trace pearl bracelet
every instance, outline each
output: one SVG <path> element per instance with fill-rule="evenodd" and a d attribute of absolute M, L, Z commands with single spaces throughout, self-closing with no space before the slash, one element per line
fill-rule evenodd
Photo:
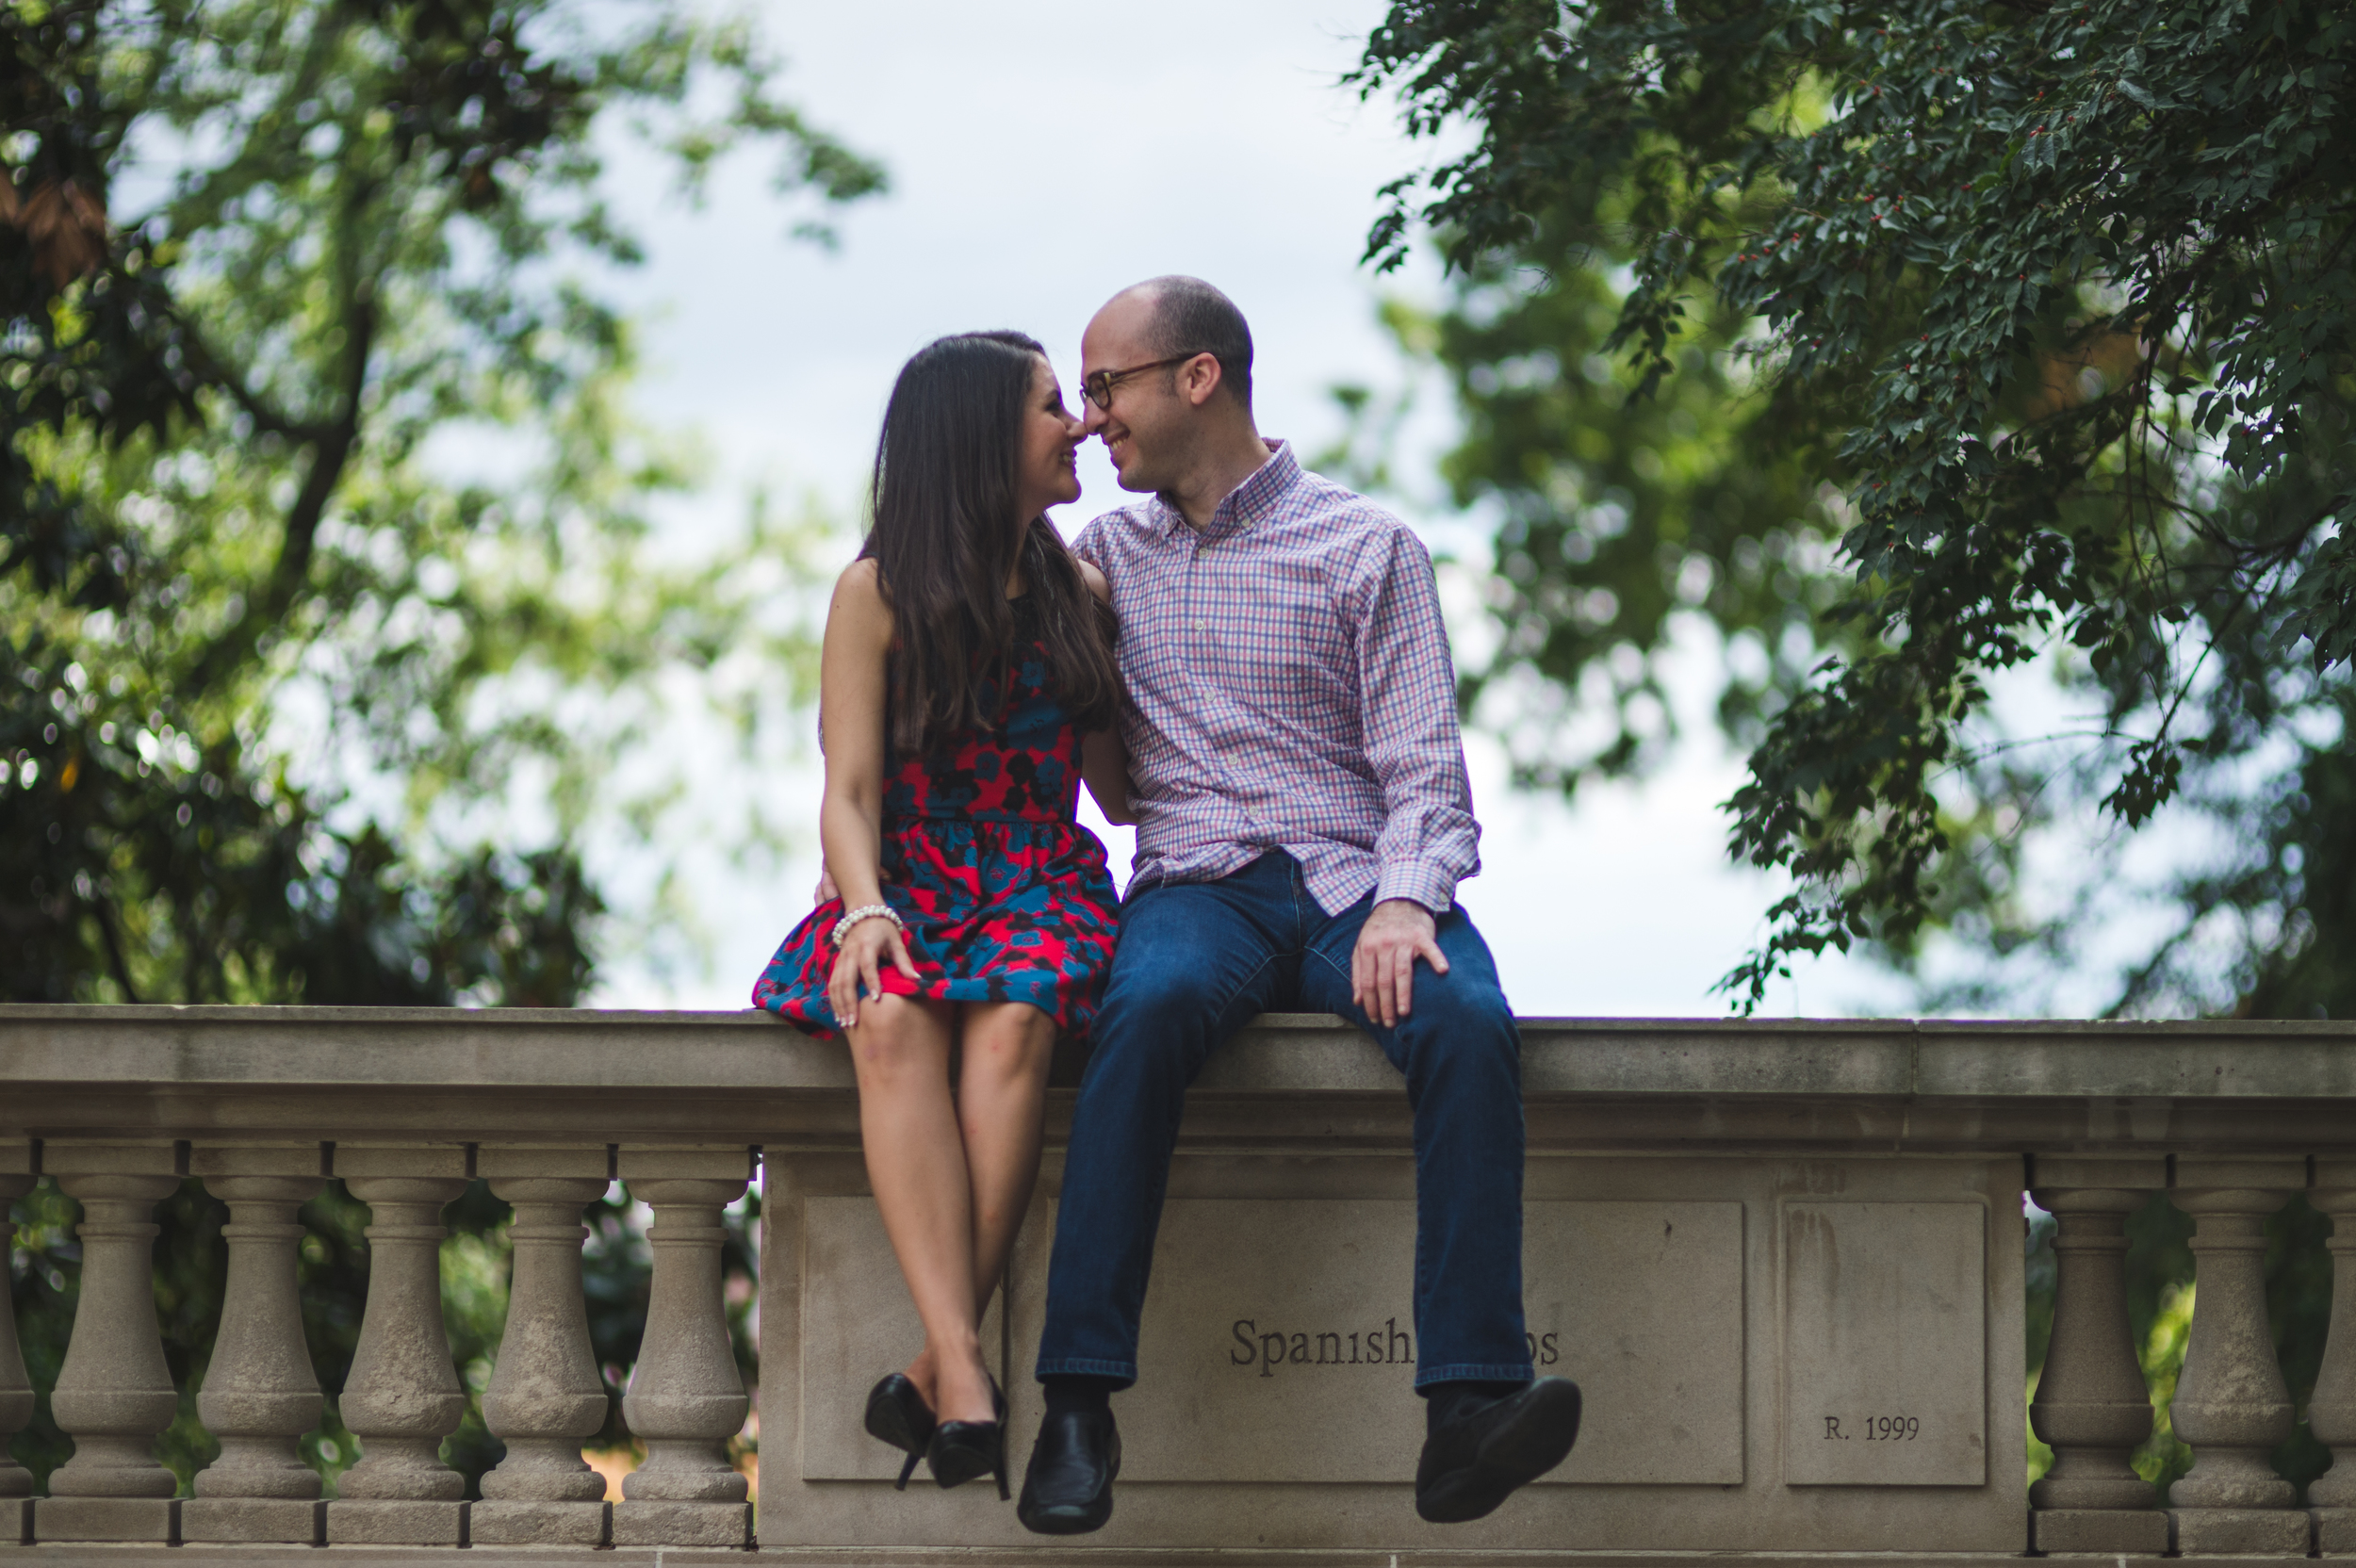
<path fill-rule="evenodd" d="M 855 925 L 872 918 L 885 918 L 905 935 L 906 926 L 901 917 L 888 904 L 878 903 L 845 910 L 839 919 L 831 937 L 832 945 L 839 950 Z"/>

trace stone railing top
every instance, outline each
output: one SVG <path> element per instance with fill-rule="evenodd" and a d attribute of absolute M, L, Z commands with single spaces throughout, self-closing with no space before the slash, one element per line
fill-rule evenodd
<path fill-rule="evenodd" d="M 757 1142 L 823 1127 L 841 1132 L 854 1080 L 840 1044 L 812 1040 L 762 1013 L 0 1004 L 0 1136 L 172 1135 L 432 1132 L 450 1138 L 651 1137 Z M 2230 1021 L 2185 1022 L 1524 1019 L 1525 1077 L 1535 1137 L 1573 1144 L 1692 1141 L 2078 1150 L 2119 1140 L 2264 1147 L 2284 1138 L 2356 1147 L 2356 1023 Z M 1197 1087 L 1204 1105 L 1327 1106 L 1333 1136 L 1390 1135 L 1404 1116 L 1399 1080 L 1368 1038 L 1330 1015 L 1267 1014 L 1210 1061 Z"/>

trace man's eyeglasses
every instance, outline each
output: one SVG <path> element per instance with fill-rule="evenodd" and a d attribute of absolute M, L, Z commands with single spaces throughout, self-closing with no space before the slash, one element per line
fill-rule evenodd
<path fill-rule="evenodd" d="M 1121 382 L 1152 370 L 1183 364 L 1198 356 L 1203 351 L 1192 352 L 1117 370 L 1100 369 L 1082 379 L 1079 389 L 1084 399 L 1101 410 L 1108 412 L 1113 392 Z"/>

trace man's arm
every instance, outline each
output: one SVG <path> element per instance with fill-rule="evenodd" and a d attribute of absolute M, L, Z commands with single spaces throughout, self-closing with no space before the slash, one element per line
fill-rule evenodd
<path fill-rule="evenodd" d="M 1412 1009 L 1413 970 L 1417 956 L 1444 974 L 1449 966 L 1436 944 L 1435 917 L 1452 906 L 1456 883 L 1478 869 L 1478 839 L 1456 711 L 1454 673 L 1428 553 L 1403 527 L 1393 528 L 1383 557 L 1373 564 L 1355 609 L 1365 751 L 1384 794 L 1386 820 L 1374 846 L 1377 869 L 1376 903 L 1353 954 L 1353 1001 L 1388 1027 Z"/>
<path fill-rule="evenodd" d="M 1358 623 L 1358 655 L 1365 752 L 1384 794 L 1385 822 L 1374 846 L 1378 874 L 1377 903 L 1405 899 L 1439 915 L 1451 906 L 1457 882 L 1479 869 L 1478 840 L 1457 714 L 1455 676 L 1429 556 L 1418 540 L 1402 527 L 1395 527 L 1385 553 L 1366 574 Z"/>

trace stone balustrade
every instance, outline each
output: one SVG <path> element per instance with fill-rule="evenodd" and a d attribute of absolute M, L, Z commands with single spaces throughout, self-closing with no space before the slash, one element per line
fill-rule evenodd
<path fill-rule="evenodd" d="M 472 1561 L 663 1563 L 761 1556 L 813 1563 L 1452 1563 L 1840 1557 L 1954 1562 L 2046 1554 L 2132 1560 L 2356 1555 L 2356 1026 L 1526 1021 L 1528 1315 L 1535 1359 L 1587 1389 L 1587 1426 L 1569 1463 L 1481 1523 L 1442 1529 L 1414 1518 L 1413 1162 L 1402 1090 L 1371 1044 L 1327 1018 L 1267 1017 L 1207 1066 L 1183 1132 L 1146 1318 L 1143 1388 L 1115 1400 L 1127 1450 L 1114 1523 L 1091 1538 L 1029 1538 L 988 1488 L 889 1490 L 897 1461 L 859 1429 L 865 1387 L 913 1352 L 917 1332 L 863 1181 L 852 1079 L 843 1054 L 753 1015 L 0 1006 L 0 1200 L 49 1180 L 81 1205 L 79 1304 L 50 1408 L 74 1447 L 40 1497 L 5 1446 L 35 1410 L 6 1294 L 0 1292 L 0 1561 L 254 1560 L 314 1545 L 354 1564 L 465 1547 Z M 221 1450 L 184 1498 L 153 1445 L 180 1410 L 160 1338 L 150 1261 L 157 1203 L 194 1176 L 229 1210 L 221 1327 L 195 1406 Z M 440 1454 L 467 1404 L 441 1318 L 442 1209 L 479 1178 L 513 1208 L 510 1308 L 482 1411 L 506 1452 L 472 1499 Z M 646 1331 L 623 1406 L 646 1456 L 613 1503 L 581 1449 L 606 1418 L 581 1289 L 582 1211 L 618 1177 L 654 1214 Z M 368 1301 L 338 1413 L 363 1452 L 327 1496 L 298 1447 L 323 1417 L 297 1294 L 298 1207 L 332 1180 L 369 1208 Z M 2129 1466 L 2155 1419 L 2127 1318 L 2126 1219 L 2159 1192 L 2191 1219 L 2199 1290 L 2170 1419 L 2196 1462 L 2163 1498 Z M 2295 1194 L 2335 1221 L 2333 1316 L 2308 1418 L 2336 1462 L 2300 1499 L 2269 1461 L 2297 1420 L 2266 1316 L 2265 1224 Z M 1056 1091 L 1041 1186 L 984 1336 L 1011 1399 L 1017 1464 L 1039 1413 L 1029 1376 L 1071 1093 Z M 758 1498 L 727 1457 L 752 1402 L 728 1349 L 720 1215 L 757 1174 L 764 1199 L 759 1305 L 764 1411 Z M 2055 1216 L 2054 1326 L 2034 1404 L 2025 1402 L 2021 1194 Z M 2043 1479 L 2022 1490 L 2030 1428 L 2055 1454 Z"/>

